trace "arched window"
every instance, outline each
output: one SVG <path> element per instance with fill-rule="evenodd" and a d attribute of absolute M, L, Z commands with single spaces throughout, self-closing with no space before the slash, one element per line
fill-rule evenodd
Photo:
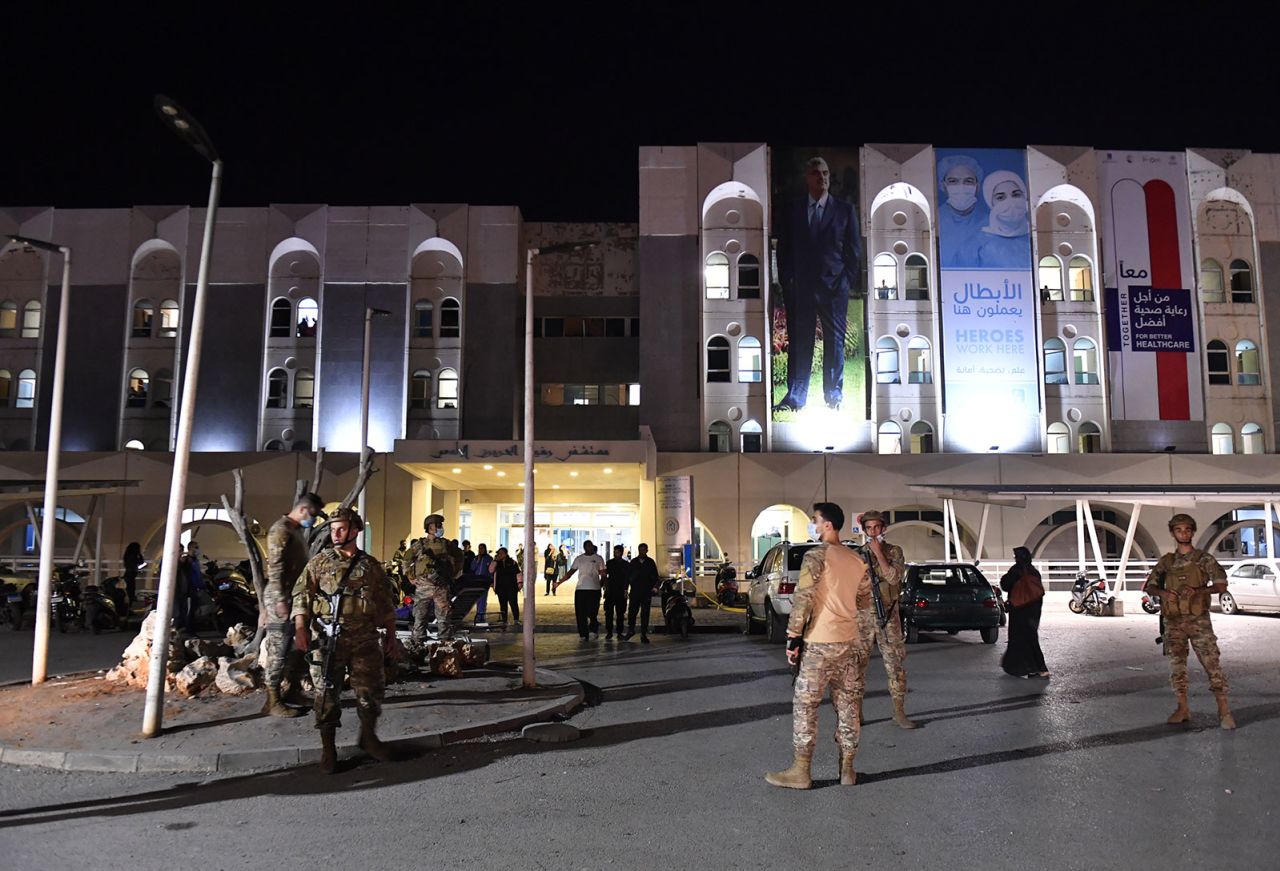
<path fill-rule="evenodd" d="M 441 302 L 440 330 L 439 334 L 441 339 L 448 338 L 459 338 L 461 317 L 460 304 L 458 300 L 451 298 L 447 298 Z"/>
<path fill-rule="evenodd" d="M 883 454 L 898 454 L 902 453 L 901 428 L 895 421 L 885 421 L 878 427 L 878 453 Z"/>
<path fill-rule="evenodd" d="M 905 263 L 905 300 L 927 300 L 929 296 L 929 285 L 928 264 L 925 257 L 917 253 L 913 253 L 907 256 Z"/>
<path fill-rule="evenodd" d="M 412 372 L 409 393 L 409 410 L 423 410 L 430 408 L 431 386 L 431 374 L 429 370 L 422 369 Z"/>
<path fill-rule="evenodd" d="M 26 303 L 23 310 L 23 319 L 21 335 L 24 338 L 38 338 L 40 333 L 42 307 L 40 301 L 32 300 Z"/>
<path fill-rule="evenodd" d="M 897 341 L 889 337 L 884 337 L 877 341 L 875 358 L 876 366 L 876 382 L 882 384 L 896 384 L 900 382 L 899 350 Z"/>
<path fill-rule="evenodd" d="M 707 299 L 729 299 L 729 261 L 727 256 L 720 252 L 713 252 L 707 256 L 705 265 L 704 276 Z"/>
<path fill-rule="evenodd" d="M 706 382 L 711 383 L 722 383 L 731 381 L 731 374 L 730 343 L 725 337 L 716 336 L 708 340 L 706 348 Z"/>
<path fill-rule="evenodd" d="M 756 299 L 760 298 L 761 281 L 759 260 L 753 254 L 741 254 L 738 259 L 738 291 L 737 295 L 739 299 Z"/>
<path fill-rule="evenodd" d="M 1092 272 L 1092 264 L 1088 258 L 1077 254 L 1068 261 L 1068 276 L 1070 292 L 1070 298 L 1074 301 L 1093 301 Z"/>
<path fill-rule="evenodd" d="M 872 285 L 874 289 L 875 298 L 881 300 L 897 300 L 897 261 L 891 254 L 883 253 L 876 256 L 873 263 Z"/>
<path fill-rule="evenodd" d="M 271 316 L 269 338 L 287 338 L 293 336 L 293 310 L 291 302 L 287 298 L 281 297 L 273 301 L 271 308 Z"/>
<path fill-rule="evenodd" d="M 1099 384 L 1097 347 L 1091 339 L 1085 338 L 1079 338 L 1073 343 L 1073 361 L 1074 383 L 1080 385 Z"/>
<path fill-rule="evenodd" d="M 305 369 L 300 369 L 294 374 L 294 389 L 293 408 L 298 409 L 311 409 L 314 405 L 315 380 L 313 371 Z"/>
<path fill-rule="evenodd" d="M 16 303 L 10 300 L 5 300 L 0 306 L 0 337 L 15 337 L 17 334 L 17 307 Z"/>
<path fill-rule="evenodd" d="M 36 391 L 36 374 L 34 370 L 24 369 L 19 373 L 18 380 L 17 399 L 15 407 L 20 408 L 33 408 Z"/>
<path fill-rule="evenodd" d="M 1208 376 L 1208 384 L 1213 385 L 1231 385 L 1230 353 L 1226 344 L 1219 340 L 1212 340 L 1207 343 L 1206 349 Z"/>
<path fill-rule="evenodd" d="M 178 334 L 180 310 L 178 302 L 172 299 L 164 299 L 160 305 L 160 323 L 158 335 L 163 338 L 175 338 Z"/>
<path fill-rule="evenodd" d="M 1255 423 L 1245 423 L 1241 430 L 1242 446 L 1242 454 L 1261 454 L 1265 452 L 1264 432 L 1261 426 Z"/>
<path fill-rule="evenodd" d="M 296 325 L 296 338 L 313 338 L 317 335 L 319 310 L 315 299 L 307 297 L 299 301 Z"/>
<path fill-rule="evenodd" d="M 934 452 L 934 433 L 933 428 L 927 421 L 917 421 L 911 428 L 910 432 L 911 454 L 924 454 Z"/>
<path fill-rule="evenodd" d="M 1202 261 L 1200 268 L 1200 289 L 1202 300 L 1206 302 L 1224 302 L 1225 298 L 1223 269 L 1216 260 L 1210 258 Z"/>
<path fill-rule="evenodd" d="M 150 300 L 143 299 L 136 302 L 133 311 L 131 335 L 135 338 L 150 337 L 152 332 L 154 309 Z"/>
<path fill-rule="evenodd" d="M 738 341 L 738 381 L 745 383 L 755 383 L 762 381 L 762 353 L 760 341 L 753 337 L 747 336 Z"/>
<path fill-rule="evenodd" d="M 1044 379 L 1046 384 L 1068 384 L 1066 364 L 1066 346 L 1062 340 L 1055 337 L 1045 341 L 1043 346 L 1044 362 Z"/>
<path fill-rule="evenodd" d="M 282 440 L 276 439 L 271 439 L 264 446 L 264 451 L 281 452 L 285 450 L 285 446 Z"/>
<path fill-rule="evenodd" d="M 1098 453 L 1102 451 L 1101 432 L 1100 428 L 1097 424 L 1090 422 L 1085 422 L 1080 425 L 1078 432 L 1079 453 Z"/>
<path fill-rule="evenodd" d="M 10 402 L 12 387 L 12 375 L 10 371 L 6 369 L 0 369 L 0 407 L 7 407 Z"/>
<path fill-rule="evenodd" d="M 136 367 L 129 372 L 128 381 L 128 393 L 125 407 L 132 408 L 145 408 L 147 404 L 150 378 L 146 370 Z"/>
<path fill-rule="evenodd" d="M 450 367 L 440 370 L 438 377 L 438 388 L 437 407 L 441 409 L 457 409 L 459 396 L 459 379 L 456 371 Z"/>
<path fill-rule="evenodd" d="M 1235 349 L 1237 380 L 1237 385 L 1257 385 L 1261 384 L 1259 362 L 1259 354 L 1257 346 L 1253 341 L 1245 339 L 1237 342 Z"/>
<path fill-rule="evenodd" d="M 158 369 L 154 376 L 150 387 L 151 403 L 152 408 L 171 408 L 173 375 L 170 369 Z"/>
<path fill-rule="evenodd" d="M 713 421 L 708 428 L 708 449 L 712 452 L 729 452 L 732 430 L 728 423 L 721 421 Z"/>
<path fill-rule="evenodd" d="M 267 388 L 266 409 L 282 409 L 287 407 L 288 376 L 284 369 L 277 368 L 271 370 L 268 375 Z"/>
<path fill-rule="evenodd" d="M 1042 301 L 1064 301 L 1061 261 L 1054 255 L 1046 255 L 1040 258 L 1038 270 Z"/>
<path fill-rule="evenodd" d="M 932 383 L 931 364 L 931 352 L 930 343 L 923 337 L 917 336 L 910 339 L 907 346 L 908 366 L 908 381 L 915 384 Z"/>
<path fill-rule="evenodd" d="M 1211 453 L 1216 454 L 1234 454 L 1233 435 L 1233 429 L 1228 423 L 1220 422 L 1213 425 L 1211 432 Z"/>
<path fill-rule="evenodd" d="M 1232 303 L 1254 303 L 1253 285 L 1250 266 L 1248 262 L 1242 259 L 1233 259 L 1230 264 L 1230 279 L 1231 299 Z"/>
<path fill-rule="evenodd" d="M 428 300 L 420 300 L 415 304 L 414 323 L 414 335 L 419 338 L 431 338 L 433 334 L 434 304 Z"/>
<path fill-rule="evenodd" d="M 143 442 L 137 439 L 131 439 L 124 444 L 124 450 L 146 450 Z"/>
<path fill-rule="evenodd" d="M 740 426 L 741 442 L 741 450 L 745 453 L 757 453 L 762 451 L 763 432 L 760 424 L 753 420 L 748 420 Z"/>
<path fill-rule="evenodd" d="M 1046 449 L 1049 454 L 1065 454 L 1070 452 L 1070 432 L 1068 426 L 1061 422 L 1054 422 L 1047 427 Z"/>

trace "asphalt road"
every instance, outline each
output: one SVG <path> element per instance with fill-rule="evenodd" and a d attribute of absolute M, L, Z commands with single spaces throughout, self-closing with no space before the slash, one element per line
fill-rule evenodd
<path fill-rule="evenodd" d="M 857 787 L 838 787 L 831 709 L 825 708 L 812 792 L 769 788 L 762 774 L 790 762 L 790 680 L 779 648 L 739 635 L 698 635 L 685 644 L 656 634 L 652 644 L 580 644 L 572 634 L 542 636 L 539 659 L 593 685 L 595 704 L 572 718 L 584 737 L 571 745 L 541 745 L 502 735 L 389 765 L 365 764 L 328 778 L 311 769 L 234 778 L 70 774 L 0 767 L 0 854 L 5 868 L 163 868 L 195 856 L 200 868 L 237 868 L 349 860 L 380 868 L 908 868 L 1271 868 L 1280 842 L 1273 810 L 1280 814 L 1280 680 L 1276 667 L 1280 618 L 1214 615 L 1240 729 L 1228 734 L 1217 729 L 1212 697 L 1199 666 L 1192 665 L 1192 729 L 1163 725 L 1174 705 L 1151 617 L 1086 618 L 1056 608 L 1047 614 L 1041 636 L 1054 677 L 1048 684 L 1005 677 L 997 666 L 1005 642 L 984 646 L 975 633 L 932 636 L 909 649 L 910 710 L 923 727 L 907 733 L 892 726 L 883 667 L 872 659 Z M 22 649 L 3 639 L 0 665 L 25 675 Z M 519 648 L 511 640 L 496 647 L 498 659 L 518 660 Z M 92 656 L 90 635 L 71 663 Z"/>

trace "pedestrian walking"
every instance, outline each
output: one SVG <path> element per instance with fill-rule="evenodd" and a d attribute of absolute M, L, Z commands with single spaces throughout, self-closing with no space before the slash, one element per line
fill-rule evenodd
<path fill-rule="evenodd" d="M 623 545 L 614 545 L 613 556 L 606 564 L 606 571 L 604 585 L 604 600 L 606 640 L 612 640 L 615 628 L 620 639 L 623 634 L 623 622 L 629 584 L 629 565 L 623 557 Z"/>
<path fill-rule="evenodd" d="M 136 581 L 140 571 L 145 565 L 140 542 L 134 541 L 128 544 L 122 558 L 122 569 L 124 582 L 129 605 L 132 606 L 136 597 Z"/>
<path fill-rule="evenodd" d="M 865 683 L 865 672 L 874 638 L 875 618 L 868 565 L 840 540 L 840 531 L 844 522 L 844 511 L 835 503 L 821 502 L 814 505 L 809 534 L 820 543 L 805 552 L 787 629 L 787 661 L 799 669 L 794 688 L 792 738 L 795 759 L 790 769 L 766 774 L 767 783 L 784 788 L 807 789 L 811 786 L 811 764 L 816 742 L 819 706 L 828 686 L 837 718 L 836 740 L 840 754 L 840 784 L 853 785 L 856 780 L 854 762 L 860 742 L 860 715 Z"/>
<path fill-rule="evenodd" d="M 637 616 L 641 623 L 641 643 L 649 643 L 648 632 L 652 598 L 660 584 L 656 563 L 648 555 L 648 543 L 639 543 L 636 550 L 636 557 L 628 563 L 628 627 L 626 635 L 621 636 L 621 640 L 628 641 L 635 635 Z"/>
<path fill-rule="evenodd" d="M 520 623 L 520 614 L 518 602 L 518 574 L 520 570 L 518 562 L 510 558 L 506 547 L 500 547 L 490 567 L 493 578 L 493 585 L 499 603 L 501 624 L 506 627 L 509 608 L 513 619 L 518 627 Z"/>
<path fill-rule="evenodd" d="M 267 538 L 267 567 L 260 612 L 265 623 L 265 651 L 264 674 L 267 696 L 262 712 L 270 716 L 290 718 L 301 716 L 305 711 L 287 706 L 281 698 L 281 686 L 286 672 L 289 653 L 293 645 L 294 624 L 290 617 L 294 585 L 307 565 L 309 554 L 304 531 L 313 527 L 315 517 L 323 512 L 323 502 L 315 493 L 305 493 L 297 500 L 288 514 L 282 516 L 270 527 Z"/>
<path fill-rule="evenodd" d="M 887 522 L 881 511 L 872 510 L 863 513 L 858 520 L 867 538 L 867 546 L 876 559 L 875 574 L 878 579 L 881 598 L 887 620 L 882 627 L 877 619 L 874 625 L 874 640 L 880 651 L 894 708 L 893 722 L 901 728 L 909 730 L 916 728 L 916 724 L 909 719 L 905 711 L 907 680 L 905 668 L 906 646 L 900 611 L 901 588 L 906 575 L 905 557 L 900 547 L 885 540 Z"/>
<path fill-rule="evenodd" d="M 549 542 L 543 554 L 544 562 L 544 576 L 546 588 L 544 595 L 555 595 L 555 589 L 557 554 L 555 548 Z"/>
<path fill-rule="evenodd" d="M 569 581 L 574 575 L 579 576 L 574 601 L 578 633 L 583 640 L 599 638 L 599 625 L 598 614 L 602 590 L 602 578 L 606 568 L 604 560 L 597 554 L 597 549 L 592 541 L 586 540 L 583 545 L 584 552 L 574 560 L 573 565 L 562 579 L 557 582 L 557 586 Z"/>
<path fill-rule="evenodd" d="M 1045 590 L 1040 573 L 1032 564 L 1030 551 L 1024 547 L 1014 547 L 1014 565 L 1002 576 L 1000 585 L 1007 595 L 1009 618 L 1007 647 L 1001 663 L 1004 672 L 1019 677 L 1050 677 L 1039 642 L 1038 633 Z"/>
<path fill-rule="evenodd" d="M 480 543 L 471 563 L 470 574 L 477 587 L 483 584 L 482 591 L 476 601 L 476 612 L 475 623 L 477 627 L 487 626 L 487 608 L 488 592 L 493 579 L 491 569 L 493 557 L 489 554 L 485 543 Z"/>

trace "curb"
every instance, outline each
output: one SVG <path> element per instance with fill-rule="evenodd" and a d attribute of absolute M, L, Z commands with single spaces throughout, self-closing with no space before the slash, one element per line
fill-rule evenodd
<path fill-rule="evenodd" d="M 151 754 L 143 752 L 60 751 L 0 746 L 0 764 L 51 769 L 70 772 L 121 773 L 243 773 L 295 767 L 319 762 L 319 746 L 270 748 L 199 754 Z M 530 723 L 539 722 L 554 716 L 568 716 L 583 705 L 585 694 L 581 682 L 551 670 L 537 669 L 539 680 L 550 679 L 572 691 L 571 699 L 538 710 L 460 728 L 416 733 L 385 740 L 385 744 L 400 750 L 426 751 L 484 735 L 517 730 Z M 353 741 L 338 745 L 338 759 L 346 760 L 361 754 Z"/>

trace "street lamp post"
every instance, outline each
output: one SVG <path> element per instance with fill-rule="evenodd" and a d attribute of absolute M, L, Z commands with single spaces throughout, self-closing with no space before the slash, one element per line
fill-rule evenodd
<path fill-rule="evenodd" d="M 160 576 L 142 731 L 143 737 L 154 737 L 160 732 L 169 648 L 169 623 L 177 571 L 194 414 L 203 336 L 210 258 L 222 177 L 223 165 L 211 141 L 198 121 L 175 102 L 158 94 L 153 102 L 162 121 L 199 154 L 212 163 L 211 180 L 185 366 Z"/>
<path fill-rule="evenodd" d="M 60 297 L 47 451 L 46 474 L 40 550 L 35 633 L 32 666 L 32 685 L 42 684 L 47 676 L 47 667 L 55 538 L 58 480 L 60 468 L 61 436 L 65 375 L 65 364 L 69 311 L 71 252 L 69 247 L 16 235 L 9 238 L 12 243 L 25 245 L 51 253 L 60 253 L 63 258 L 62 281 Z"/>
<path fill-rule="evenodd" d="M 362 368 L 362 390 L 360 451 L 361 457 L 368 443 L 369 411 L 371 383 L 371 327 L 373 316 L 391 316 L 391 311 L 366 306 L 364 322 Z M 364 522 L 364 527 L 360 533 L 360 548 L 367 551 L 369 544 L 369 525 L 366 513 L 366 486 L 359 491 L 357 511 Z"/>

